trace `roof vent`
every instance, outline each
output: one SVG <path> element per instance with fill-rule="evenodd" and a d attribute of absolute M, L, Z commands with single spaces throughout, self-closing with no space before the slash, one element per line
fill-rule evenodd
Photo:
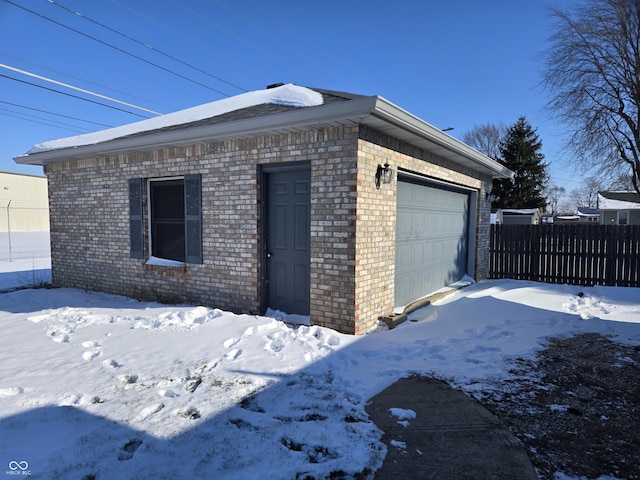
<path fill-rule="evenodd" d="M 271 89 L 279 87 L 284 85 L 284 83 L 276 83 L 269 85 L 265 88 L 270 89 Z"/>

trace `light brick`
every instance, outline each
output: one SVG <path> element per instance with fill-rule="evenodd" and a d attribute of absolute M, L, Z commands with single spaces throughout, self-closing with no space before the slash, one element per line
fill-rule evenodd
<path fill-rule="evenodd" d="M 485 278 L 488 267 L 489 204 L 484 198 L 492 180 L 459 167 L 444 159 L 362 126 L 341 126 L 277 135 L 224 141 L 62 162 L 48 165 L 52 251 L 52 277 L 55 286 L 97 290 L 152 301 L 202 304 L 238 312 L 261 313 L 263 265 L 261 257 L 262 240 L 259 235 L 262 220 L 260 166 L 291 161 L 308 161 L 311 172 L 310 240 L 311 272 L 311 322 L 349 333 L 363 333 L 376 326 L 379 317 L 393 312 L 394 291 L 396 202 L 397 178 L 391 184 L 375 189 L 374 178 L 377 165 L 388 162 L 396 172 L 398 167 L 429 177 L 446 180 L 478 191 L 480 220 L 476 234 L 476 278 Z M 149 266 L 143 261 L 129 258 L 128 178 L 155 178 L 201 172 L 203 199 L 203 265 L 189 264 L 179 268 Z M 145 191 L 144 208 L 148 205 Z"/>

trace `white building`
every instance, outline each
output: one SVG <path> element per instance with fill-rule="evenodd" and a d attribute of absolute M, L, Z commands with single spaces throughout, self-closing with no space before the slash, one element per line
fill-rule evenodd
<path fill-rule="evenodd" d="M 640 195 L 634 192 L 622 191 L 602 191 L 598 193 L 598 210 L 600 213 L 600 224 L 623 225 L 640 225 Z"/>
<path fill-rule="evenodd" d="M 15 231 L 49 231 L 49 216 L 47 178 L 43 176 L 6 172 L 0 172 L 0 232 Z"/>
<path fill-rule="evenodd" d="M 542 216 L 540 210 L 535 208 L 533 209 L 498 209 L 496 216 L 495 223 L 508 225 L 509 224 L 532 224 L 536 225 L 541 223 Z"/>

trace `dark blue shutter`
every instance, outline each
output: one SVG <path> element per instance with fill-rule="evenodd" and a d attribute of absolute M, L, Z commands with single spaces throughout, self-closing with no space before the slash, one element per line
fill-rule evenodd
<path fill-rule="evenodd" d="M 142 191 L 142 178 L 131 178 L 129 181 L 129 202 L 130 236 L 130 258 L 144 258 L 143 214 Z"/>
<path fill-rule="evenodd" d="M 186 263 L 199 264 L 203 264 L 202 243 L 202 221 L 201 180 L 201 174 L 194 174 L 192 175 L 185 175 L 184 179 L 185 205 L 185 232 L 186 254 Z"/>

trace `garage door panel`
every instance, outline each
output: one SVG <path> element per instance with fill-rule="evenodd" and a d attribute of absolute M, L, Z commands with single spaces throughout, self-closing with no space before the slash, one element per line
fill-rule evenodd
<path fill-rule="evenodd" d="M 448 190 L 432 184 L 418 184 L 400 180 L 398 184 L 397 203 L 395 301 L 396 306 L 405 305 L 459 279 L 466 273 L 468 242 L 468 216 L 469 194 Z"/>
<path fill-rule="evenodd" d="M 396 264 L 396 268 L 403 270 L 408 270 L 410 265 L 412 264 L 412 246 L 409 244 L 405 245 L 397 246 L 397 252 L 398 252 Z"/>

